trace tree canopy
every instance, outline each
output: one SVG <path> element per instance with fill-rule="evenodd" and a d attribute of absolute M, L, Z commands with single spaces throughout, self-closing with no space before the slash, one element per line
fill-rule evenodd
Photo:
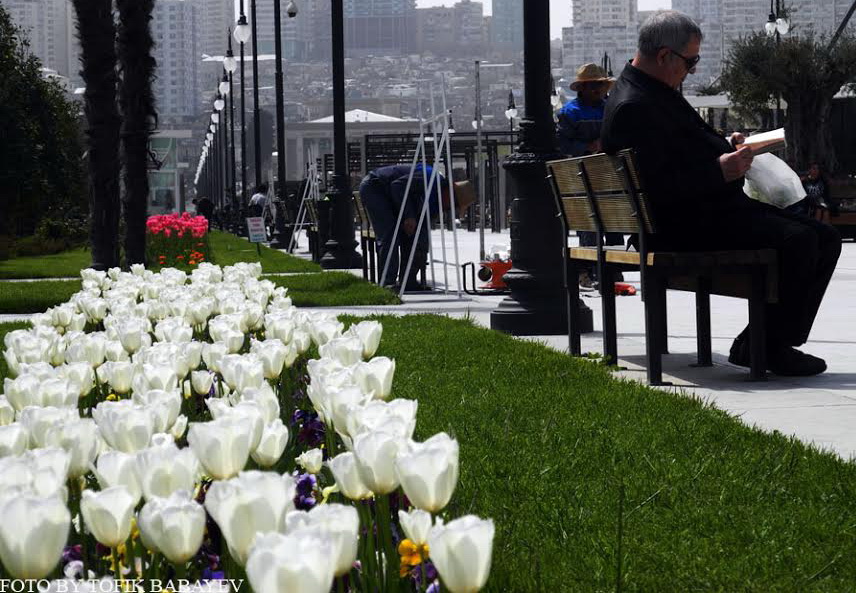
<path fill-rule="evenodd" d="M 57 83 L 43 78 L 40 61 L 30 53 L 27 39 L 0 3 L 0 86 L 0 129 L 3 135 L 0 151 L 0 235 L 24 236 L 33 234 L 40 220 L 48 216 L 64 218 L 75 212 L 83 215 L 86 211 L 85 180 L 80 160 L 82 154 L 76 106 L 67 99 L 64 91 Z"/>
<path fill-rule="evenodd" d="M 856 80 L 856 39 L 851 35 L 843 35 L 831 49 L 827 37 L 808 33 L 792 34 L 777 41 L 760 32 L 740 39 L 731 48 L 721 79 L 722 86 L 738 109 L 745 113 L 760 114 L 768 110 L 778 94 L 787 105 L 785 129 L 788 146 L 788 159 L 795 168 L 804 169 L 812 162 L 819 162 L 827 171 L 835 171 L 837 163 L 832 145 L 829 119 L 833 96 L 847 83 Z"/>

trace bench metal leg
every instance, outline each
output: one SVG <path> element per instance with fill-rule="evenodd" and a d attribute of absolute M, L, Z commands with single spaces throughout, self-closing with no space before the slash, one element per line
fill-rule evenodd
<path fill-rule="evenodd" d="M 662 381 L 662 350 L 659 333 L 661 325 L 665 321 L 661 317 L 662 310 L 658 303 L 658 294 L 663 286 L 662 280 L 649 273 L 645 283 L 648 294 L 648 298 L 644 301 L 645 311 L 645 323 L 647 370 L 648 383 L 653 386 L 667 384 Z"/>
<path fill-rule="evenodd" d="M 369 277 L 368 254 L 367 252 L 368 240 L 367 238 L 361 235 L 360 240 L 361 250 L 363 255 L 362 260 L 362 274 L 364 280 L 368 281 Z"/>
<path fill-rule="evenodd" d="M 568 315 L 568 328 L 569 350 L 570 355 L 577 357 L 581 356 L 581 345 L 580 322 L 579 283 L 575 280 L 579 277 L 577 267 L 569 263 L 565 265 L 567 269 L 566 280 L 567 301 Z"/>
<path fill-rule="evenodd" d="M 750 354 L 750 381 L 763 381 L 767 380 L 766 371 L 766 301 L 765 297 L 766 275 L 762 269 L 752 275 L 752 292 L 749 301 Z"/>
<path fill-rule="evenodd" d="M 617 364 L 618 359 L 617 352 L 616 305 L 615 300 L 614 277 L 614 272 L 611 266 L 604 265 L 601 270 L 600 289 L 602 300 L 603 345 L 604 356 L 608 364 Z"/>
<path fill-rule="evenodd" d="M 709 277 L 703 277 L 698 279 L 698 288 L 696 292 L 697 357 L 697 364 L 694 366 L 703 367 L 712 367 L 711 325 L 710 304 L 710 298 L 711 282 Z"/>
<path fill-rule="evenodd" d="M 367 248 L 369 255 L 370 282 L 377 283 L 376 255 L 376 240 L 369 238 L 367 241 Z"/>
<path fill-rule="evenodd" d="M 654 304 L 657 309 L 658 326 L 656 332 L 658 343 L 659 352 L 662 354 L 668 354 L 668 324 L 667 291 L 665 282 L 658 282 L 654 284 Z"/>

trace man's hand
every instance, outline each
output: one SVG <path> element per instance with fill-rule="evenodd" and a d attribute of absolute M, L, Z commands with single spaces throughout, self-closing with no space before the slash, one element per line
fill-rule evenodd
<path fill-rule="evenodd" d="M 745 142 L 746 138 L 743 133 L 735 132 L 730 135 L 729 140 L 730 144 L 736 149 L 739 145 Z"/>
<path fill-rule="evenodd" d="M 402 229 L 409 237 L 415 234 L 417 222 L 415 218 L 406 218 L 402 223 Z"/>
<path fill-rule="evenodd" d="M 751 147 L 742 147 L 735 152 L 722 154 L 719 158 L 719 162 L 725 182 L 729 182 L 734 181 L 744 176 L 751 166 L 754 156 L 753 152 Z"/>

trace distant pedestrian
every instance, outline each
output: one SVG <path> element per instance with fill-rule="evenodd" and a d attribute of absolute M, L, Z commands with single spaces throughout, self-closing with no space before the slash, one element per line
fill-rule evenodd
<path fill-rule="evenodd" d="M 605 106 L 605 100 L 614 81 L 603 68 L 592 62 L 578 68 L 575 79 L 570 85 L 570 90 L 577 92 L 577 97 L 566 103 L 558 113 L 557 138 L 561 153 L 575 157 L 601 152 L 600 138 Z M 587 269 L 580 271 L 580 284 L 583 289 L 591 289 L 596 279 L 596 266 L 592 265 Z M 578 233 L 580 246 L 592 247 L 597 245 L 597 233 L 581 231 Z M 618 233 L 606 233 L 604 245 L 624 245 L 623 235 Z"/>
<path fill-rule="evenodd" d="M 207 197 L 203 196 L 197 201 L 196 208 L 197 214 L 205 217 L 209 224 L 209 228 L 212 228 L 214 223 L 213 217 L 214 213 L 214 203 Z"/>
<path fill-rule="evenodd" d="M 266 183 L 262 183 L 257 186 L 255 191 L 250 200 L 249 207 L 249 217 L 259 217 L 263 216 L 267 200 L 268 185 Z"/>

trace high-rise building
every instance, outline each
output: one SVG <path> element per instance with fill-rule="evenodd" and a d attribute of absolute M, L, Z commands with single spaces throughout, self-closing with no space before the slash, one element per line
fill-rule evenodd
<path fill-rule="evenodd" d="M 162 118 L 194 116 L 200 111 L 200 87 L 215 89 L 216 80 L 207 81 L 209 85 L 202 85 L 200 79 L 200 44 L 198 35 L 202 28 L 199 25 L 200 15 L 197 4 L 189 0 L 158 0 L 155 4 L 151 26 L 151 31 L 155 44 L 153 55 L 157 63 L 154 87 L 157 112 Z"/>
<path fill-rule="evenodd" d="M 224 55 L 227 47 L 227 37 L 229 29 L 234 29 L 235 23 L 235 0 L 197 0 L 199 16 L 199 52 L 211 55 Z"/>
<path fill-rule="evenodd" d="M 403 54 L 412 49 L 416 26 L 416 7 L 415 0 L 344 0 L 345 30 L 345 39 L 346 47 L 352 55 L 387 54 Z"/>
<path fill-rule="evenodd" d="M 502 51 L 519 52 L 523 50 L 523 2 L 519 0 L 492 0 L 491 41 L 494 49 Z"/>
<path fill-rule="evenodd" d="M 573 3 L 573 27 L 563 28 L 563 68 L 567 79 L 572 80 L 576 70 L 580 65 L 591 62 L 601 64 L 604 54 L 608 54 L 617 74 L 627 60 L 631 59 L 635 53 L 638 35 L 637 0 L 578 0 Z"/>
<path fill-rule="evenodd" d="M 44 67 L 54 70 L 62 76 L 76 79 L 79 68 L 77 61 L 76 41 L 73 28 L 74 10 L 69 0 L 3 0 L 3 5 L 16 25 L 22 29 L 30 44 L 30 51 L 39 58 Z"/>
<path fill-rule="evenodd" d="M 455 51 L 455 27 L 454 20 L 455 10 L 450 7 L 441 6 L 421 9 L 416 10 L 416 50 L 422 52 L 431 52 L 443 55 L 449 55 Z"/>
<path fill-rule="evenodd" d="M 461 0 L 453 6 L 454 15 L 453 20 L 455 45 L 459 48 L 479 51 L 483 49 L 485 41 L 484 36 L 484 12 L 482 3 L 469 0 Z"/>
<path fill-rule="evenodd" d="M 701 49 L 701 58 L 696 68 L 695 74 L 688 76 L 685 82 L 685 88 L 696 88 L 715 83 L 720 75 L 726 56 L 727 47 L 725 39 L 726 29 L 723 21 L 722 0 L 672 0 L 672 8 L 685 13 L 694 19 L 700 27 L 704 36 Z"/>

